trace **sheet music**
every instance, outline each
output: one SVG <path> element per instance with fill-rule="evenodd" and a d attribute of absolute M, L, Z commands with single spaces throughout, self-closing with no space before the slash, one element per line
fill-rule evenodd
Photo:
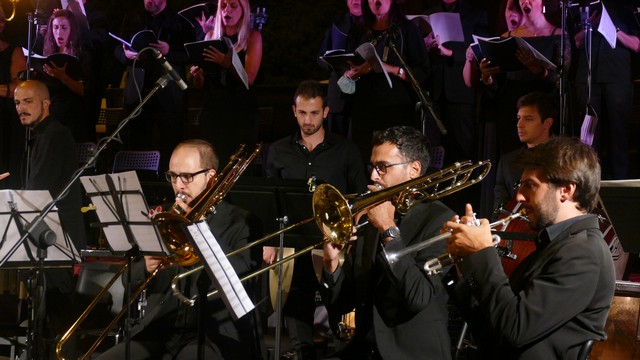
<path fill-rule="evenodd" d="M 208 225 L 204 220 L 199 222 L 191 224 L 187 227 L 195 245 L 199 250 L 205 263 L 205 267 L 211 279 L 221 294 L 227 308 L 235 320 L 239 319 L 247 313 L 254 309 L 254 305 L 240 281 L 237 274 L 212 233 L 211 232 Z"/>
<path fill-rule="evenodd" d="M 616 47 L 617 38 L 617 34 L 616 27 L 612 20 L 607 11 L 604 3 L 602 3 L 602 11 L 598 28 L 598 32 L 600 32 L 610 45 L 612 49 Z"/>
<path fill-rule="evenodd" d="M 128 242 L 124 227 L 120 224 L 122 220 L 127 220 L 135 238 L 135 242 L 143 253 L 160 253 L 167 254 L 166 248 L 159 235 L 148 216 L 149 208 L 143 195 L 140 183 L 134 170 L 120 173 L 81 177 L 82 184 L 95 207 L 100 223 L 104 225 L 103 229 L 108 243 L 113 252 L 125 252 L 131 249 L 133 245 Z M 126 219 L 119 219 L 117 213 L 112 195 L 109 192 L 106 176 L 110 176 L 114 183 L 125 212 Z"/>
<path fill-rule="evenodd" d="M 376 51 L 374 46 L 369 42 L 365 42 L 358 47 L 355 52 L 368 61 L 375 73 L 382 73 L 384 74 L 390 88 L 393 88 L 392 82 L 388 74 L 383 65 L 381 60 Z"/>
<path fill-rule="evenodd" d="M 21 223 L 25 226 L 39 215 L 42 209 L 52 202 L 51 194 L 45 190 L 0 190 L 0 265 L 4 260 L 8 263 L 32 263 L 24 245 L 22 245 L 8 258 L 10 250 L 21 237 L 20 233 L 15 222 L 11 217 L 10 201 L 14 203 L 17 210 L 24 219 L 20 219 Z M 48 248 L 46 261 L 61 262 L 80 262 L 80 256 L 75 247 L 62 231 L 60 220 L 55 206 L 47 215 L 44 220 L 47 225 L 56 235 L 56 243 Z M 28 240 L 26 242 L 31 250 L 31 254 L 36 255 L 37 247 Z"/>
<path fill-rule="evenodd" d="M 459 13 L 440 12 L 429 15 L 406 15 L 409 20 L 417 18 L 421 18 L 428 22 L 430 25 L 434 34 L 439 36 L 440 42 L 442 44 L 452 41 L 459 42 L 464 42 L 464 35 Z"/>

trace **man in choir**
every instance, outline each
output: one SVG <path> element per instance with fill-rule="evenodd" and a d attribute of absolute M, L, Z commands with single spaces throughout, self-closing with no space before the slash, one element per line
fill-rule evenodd
<path fill-rule="evenodd" d="M 603 2 L 615 28 L 616 46 L 612 47 L 601 33 L 597 30 L 603 10 L 592 10 L 590 18 L 582 23 L 574 38 L 578 50 L 576 80 L 575 119 L 582 121 L 587 114 L 598 118 L 597 128 L 593 140 L 593 145 L 600 155 L 604 179 L 626 179 L 629 174 L 629 159 L 630 123 L 632 116 L 633 92 L 634 86 L 632 68 L 637 59 L 636 53 L 640 52 L 640 27 L 634 16 L 640 4 L 639 0 L 612 0 Z M 592 39 L 590 59 L 585 51 L 586 29 L 585 22 L 589 23 L 593 30 L 589 30 Z"/>
<path fill-rule="evenodd" d="M 528 256 L 515 270 L 509 278 L 505 275 L 493 241 L 488 219 L 476 221 L 471 205 L 467 205 L 465 215 L 460 218 L 456 216 L 444 224 L 444 229 L 451 232 L 448 242 L 448 253 L 463 260 L 456 265 L 461 277 L 453 289 L 454 300 L 461 309 L 478 344 L 482 359 L 577 359 L 583 345 L 589 340 L 603 340 L 605 336 L 604 328 L 614 292 L 615 276 L 611 254 L 599 228 L 597 216 L 589 213 L 595 206 L 600 184 L 600 168 L 598 158 L 594 150 L 577 139 L 555 137 L 522 153 L 516 163 L 524 169 L 517 197 L 525 209 L 532 229 L 539 231 L 535 252 Z"/>
<path fill-rule="evenodd" d="M 340 266 L 339 247 L 333 244 L 325 245 L 321 292 L 328 311 L 340 314 L 355 310 L 356 330 L 354 338 L 342 349 L 333 356 L 339 359 L 417 359 L 427 357 L 431 359 L 451 359 L 450 341 L 447 329 L 448 316 L 447 307 L 447 295 L 439 275 L 427 276 L 421 269 L 426 260 L 440 255 L 444 252 L 445 244 L 440 243 L 414 254 L 402 257 L 392 265 L 386 261 L 385 252 L 395 252 L 439 234 L 442 223 L 454 212 L 439 201 L 435 201 L 415 204 L 405 215 L 397 212 L 394 204 L 389 200 L 367 209 L 366 214 L 369 223 L 355 241 L 349 241 L 344 254 L 344 263 Z M 370 191 L 380 191 L 424 175 L 429 164 L 428 141 L 420 131 L 412 127 L 398 126 L 375 132 L 373 136 L 370 171 L 370 178 L 374 184 L 369 186 Z"/>
<path fill-rule="evenodd" d="M 151 150 L 160 149 L 162 166 L 166 168 L 171 151 L 182 139 L 186 113 L 186 93 L 172 80 L 167 86 L 159 91 L 147 102 L 139 116 L 129 124 L 128 146 L 135 150 Z M 124 19 L 122 37 L 129 39 L 140 30 L 152 30 L 159 41 L 148 45 L 162 54 L 180 77 L 184 79 L 188 57 L 183 43 L 194 41 L 195 36 L 191 25 L 175 11 L 168 6 L 166 0 L 144 0 L 145 13 L 129 13 Z M 165 74 L 163 67 L 149 49 L 137 64 L 138 69 L 132 69 L 133 60 L 140 54 L 123 44 L 116 47 L 115 52 L 116 59 L 121 63 L 128 66 L 128 74 L 125 87 L 125 105 L 130 111 L 139 103 L 134 79 L 138 84 L 143 99 L 151 90 L 159 78 Z M 153 135 L 156 126 L 160 137 L 156 140 Z"/>
<path fill-rule="evenodd" d="M 533 147 L 547 141 L 551 136 L 553 126 L 558 115 L 557 105 L 549 95 L 541 92 L 535 92 L 526 95 L 520 98 L 517 103 L 518 110 L 516 127 L 519 140 L 526 146 L 515 150 L 502 156 L 498 164 L 496 175 L 496 183 L 494 189 L 494 210 L 514 199 L 523 169 L 513 166 L 514 161 L 524 149 Z"/>
<path fill-rule="evenodd" d="M 132 327 L 131 354 L 133 359 L 195 359 L 198 353 L 198 317 L 205 317 L 204 359 L 257 359 L 260 355 L 255 352 L 253 332 L 255 326 L 251 313 L 234 322 L 219 295 L 209 299 L 206 305 L 206 314 L 199 313 L 198 305 L 191 307 L 184 304 L 173 295 L 170 287 L 171 279 L 188 269 L 177 264 L 165 264 L 147 288 L 147 305 L 144 316 Z M 207 185 L 218 170 L 218 156 L 212 145 L 204 140 L 186 140 L 177 146 L 170 159 L 169 170 L 165 174 L 176 195 L 183 194 L 186 198 L 176 197 L 176 204 L 185 211 L 189 211 L 189 203 L 207 189 Z M 207 217 L 206 221 L 225 254 L 246 245 L 257 235 L 251 225 L 251 218 L 248 212 L 222 200 L 216 207 L 216 211 Z M 145 256 L 144 260 L 134 263 L 132 271 L 133 284 L 135 288 L 160 265 L 165 257 Z M 180 283 L 183 292 L 190 297 L 207 288 L 211 282 L 204 270 L 198 275 L 189 277 Z M 252 265 L 248 251 L 228 258 L 238 275 L 249 272 Z M 124 359 L 126 347 L 123 342 L 101 355 L 98 359 Z"/>
<path fill-rule="evenodd" d="M 350 141 L 325 129 L 323 125 L 330 109 L 327 105 L 322 84 L 309 80 L 301 82 L 294 95 L 293 113 L 298 123 L 298 130 L 293 134 L 275 142 L 269 147 L 266 169 L 267 177 L 298 179 L 308 179 L 315 176 L 317 182 L 333 184 L 342 194 L 363 193 L 366 189 L 366 179 L 364 167 L 357 146 Z M 313 327 L 315 307 L 315 296 L 318 285 L 310 256 L 301 256 L 295 260 L 294 272 L 291 289 L 284 307 L 284 317 L 291 343 L 303 359 L 314 359 L 313 338 Z M 268 265 L 274 262 L 277 248 L 264 246 L 263 259 Z M 294 246 L 299 250 L 312 244 L 308 239 L 299 239 Z"/>
<path fill-rule="evenodd" d="M 444 12 L 459 14 L 464 37 L 464 41 L 449 41 L 443 44 L 439 36 L 432 31 L 424 40 L 431 60 L 430 87 L 431 95 L 443 122 L 452 135 L 443 139 L 443 144 L 447 150 L 447 162 L 472 159 L 477 159 L 477 145 L 476 90 L 466 87 L 462 74 L 466 59 L 466 49 L 473 41 L 472 35 L 488 36 L 488 17 L 486 12 L 475 7 L 465 0 L 442 0 L 440 4 L 428 10 L 428 14 L 440 13 Z M 434 131 L 432 136 L 439 136 L 439 131 Z M 432 141 L 432 145 L 440 145 Z"/>

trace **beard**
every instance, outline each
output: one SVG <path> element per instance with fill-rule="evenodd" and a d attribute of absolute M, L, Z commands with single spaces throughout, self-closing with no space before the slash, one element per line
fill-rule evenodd
<path fill-rule="evenodd" d="M 555 193 L 553 188 L 549 188 L 541 202 L 535 207 L 530 208 L 529 211 L 535 216 L 530 216 L 530 226 L 534 231 L 539 231 L 548 226 L 553 224 L 555 220 L 559 208 L 559 204 L 555 198 Z"/>

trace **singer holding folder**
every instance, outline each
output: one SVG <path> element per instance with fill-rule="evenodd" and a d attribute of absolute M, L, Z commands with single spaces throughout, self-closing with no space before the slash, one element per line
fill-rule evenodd
<path fill-rule="evenodd" d="M 206 34 L 205 40 L 228 38 L 233 46 L 225 54 L 212 46 L 204 51 L 204 60 L 219 65 L 209 72 L 195 66 L 191 69 L 195 87 L 204 89 L 204 103 L 200 117 L 200 137 L 214 143 L 220 155 L 221 162 L 225 163 L 240 143 L 253 144 L 257 139 L 257 101 L 252 86 L 257 76 L 262 58 L 262 35 L 250 27 L 250 5 L 248 0 L 218 0 L 214 29 Z M 247 88 L 240 78 L 232 63 L 233 50 L 234 48 L 246 73 L 249 87 Z"/>
<path fill-rule="evenodd" d="M 374 130 L 380 130 L 396 125 L 407 125 L 421 128 L 416 119 L 415 109 L 418 99 L 406 71 L 411 71 L 418 83 L 424 85 L 429 73 L 429 57 L 418 27 L 407 19 L 398 0 L 368 0 L 361 3 L 364 25 L 354 26 L 347 37 L 347 52 L 354 52 L 362 44 L 371 42 L 382 64 L 385 72 L 375 72 L 372 66 L 378 59 L 372 58 L 360 65 L 352 65 L 338 82 L 343 92 L 353 94 L 346 98 L 351 110 L 352 120 L 352 139 L 358 146 L 362 157 L 371 152 L 370 142 Z M 391 47 L 392 43 L 410 69 L 403 68 L 400 60 Z"/>
<path fill-rule="evenodd" d="M 167 63 L 173 66 L 179 77 L 184 79 L 188 56 L 182 44 L 192 41 L 195 37 L 192 26 L 175 11 L 168 6 L 166 0 L 144 0 L 145 13 L 128 13 L 123 20 L 122 38 L 128 39 L 141 30 L 152 30 L 158 42 L 150 42 L 149 46 L 160 52 L 160 56 L 150 51 L 144 51 L 136 64 L 136 69 L 132 69 L 133 60 L 139 55 L 136 51 L 125 45 L 119 43 L 114 52 L 116 59 L 128 67 L 125 88 L 125 107 L 131 111 L 139 102 L 134 81 L 138 83 L 143 98 L 152 90 L 159 78 L 165 75 Z M 172 149 L 183 139 L 183 128 L 185 124 L 186 104 L 186 94 L 176 81 L 171 81 L 167 86 L 156 93 L 143 108 L 139 116 L 129 123 L 129 135 L 125 140 L 125 146 L 135 150 L 161 150 L 161 167 L 166 169 Z M 157 140 L 153 135 L 156 126 L 160 135 Z"/>

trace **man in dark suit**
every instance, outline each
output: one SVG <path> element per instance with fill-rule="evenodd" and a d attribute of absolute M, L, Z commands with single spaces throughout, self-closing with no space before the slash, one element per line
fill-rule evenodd
<path fill-rule="evenodd" d="M 349 244 L 345 252 L 343 265 L 339 265 L 339 249 L 333 244 L 324 245 L 324 265 L 321 290 L 328 311 L 343 314 L 355 309 L 356 329 L 354 338 L 334 356 L 340 359 L 417 359 L 427 357 L 431 359 L 451 359 L 450 339 L 447 330 L 447 296 L 439 275 L 428 276 L 420 269 L 426 260 L 441 255 L 444 251 L 444 244 L 438 244 L 417 253 L 402 257 L 391 266 L 386 260 L 384 252 L 394 252 L 438 234 L 442 224 L 453 212 L 439 201 L 416 204 L 404 215 L 397 212 L 390 200 L 366 210 L 366 214 L 369 222 L 363 234 Z M 424 175 L 429 164 L 428 141 L 419 131 L 411 127 L 394 127 L 374 133 L 370 177 L 374 184 L 369 186 L 370 191 L 379 191 Z"/>
<path fill-rule="evenodd" d="M 509 278 L 505 275 L 493 241 L 489 221 L 483 218 L 477 225 L 471 205 L 467 205 L 465 216 L 452 218 L 444 227 L 451 232 L 447 252 L 464 260 L 457 265 L 461 277 L 454 289 L 455 299 L 469 324 L 483 359 L 577 359 L 583 345 L 589 340 L 601 340 L 605 338 L 604 327 L 614 293 L 615 275 L 612 256 L 600 230 L 597 216 L 589 213 L 595 206 L 600 184 L 600 167 L 595 150 L 576 139 L 556 137 L 524 152 L 516 163 L 524 168 L 517 198 L 526 211 L 531 229 L 539 231 L 535 251 L 518 266 Z"/>
<path fill-rule="evenodd" d="M 469 44 L 473 42 L 472 35 L 488 36 L 488 18 L 486 12 L 475 8 L 465 0 L 442 0 L 441 4 L 431 9 L 427 13 L 447 12 L 458 13 L 460 17 L 465 41 L 441 43 L 439 37 L 432 32 L 425 38 L 425 44 L 429 52 L 431 63 L 430 91 L 443 122 L 451 134 L 450 138 L 443 139 L 443 144 L 447 151 L 447 162 L 477 158 L 477 142 L 476 95 L 475 90 L 465 86 L 462 73 L 466 59 L 466 51 Z M 440 133 L 434 130 L 433 135 L 437 135 Z M 434 145 L 440 145 L 432 141 Z"/>
<path fill-rule="evenodd" d="M 146 289 L 147 305 L 144 317 L 132 327 L 131 354 L 133 359 L 195 359 L 197 355 L 198 339 L 198 317 L 206 316 L 206 336 L 204 350 L 204 359 L 260 359 L 260 354 L 252 352 L 256 349 L 252 332 L 256 328 L 251 313 L 234 322 L 219 296 L 208 300 L 205 314 L 200 313 L 198 307 L 190 307 L 181 303 L 171 292 L 170 283 L 175 276 L 187 270 L 185 267 L 172 264 L 162 269 Z M 171 183 L 176 195 L 183 194 L 186 198 L 176 197 L 176 203 L 185 211 L 189 210 L 188 204 L 206 189 L 210 179 L 216 175 L 218 164 L 218 157 L 210 143 L 202 140 L 188 140 L 179 144 L 173 152 L 166 176 Z M 252 234 L 250 213 L 223 201 L 216 205 L 216 211 L 205 219 L 224 252 L 228 253 L 245 245 L 257 234 Z M 144 260 L 134 264 L 132 276 L 136 285 L 140 283 L 161 264 L 163 257 L 144 256 Z M 182 291 L 189 297 L 196 294 L 202 285 L 210 284 L 206 273 L 202 272 L 198 275 L 186 278 L 180 283 Z M 247 273 L 251 267 L 251 260 L 247 251 L 228 258 L 237 274 Z M 125 343 L 121 343 L 101 355 L 100 359 L 124 359 Z"/>
<path fill-rule="evenodd" d="M 186 94 L 173 81 L 157 92 L 143 108 L 141 113 L 130 125 L 130 133 L 127 144 L 134 150 L 147 150 L 160 149 L 162 165 L 166 169 L 167 161 L 173 148 L 182 140 L 186 109 Z M 144 0 L 145 13 L 134 12 L 127 14 L 123 22 L 122 36 L 127 40 L 141 30 L 152 30 L 159 41 L 148 45 L 161 53 L 183 79 L 185 78 L 185 69 L 188 62 L 188 56 L 183 43 L 194 41 L 195 35 L 190 24 L 174 10 L 169 7 L 166 0 Z M 123 44 L 116 47 L 114 53 L 117 60 L 128 67 L 125 89 L 125 106 L 131 111 L 138 103 L 138 96 L 134 80 L 138 84 L 143 99 L 152 90 L 158 80 L 165 72 L 159 61 L 155 60 L 150 51 L 145 52 L 137 64 L 137 69 L 132 69 L 133 60 L 138 57 L 138 53 Z M 157 127 L 160 139 L 153 139 L 153 127 Z"/>

